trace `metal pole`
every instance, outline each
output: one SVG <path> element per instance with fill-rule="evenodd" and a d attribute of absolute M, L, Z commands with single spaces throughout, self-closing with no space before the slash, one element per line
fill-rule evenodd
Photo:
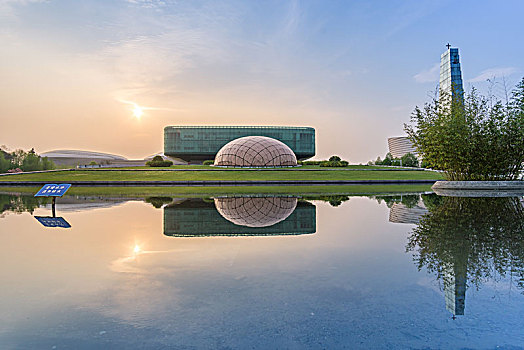
<path fill-rule="evenodd" d="M 52 216 L 55 217 L 56 217 L 55 207 L 56 197 L 52 197 Z"/>

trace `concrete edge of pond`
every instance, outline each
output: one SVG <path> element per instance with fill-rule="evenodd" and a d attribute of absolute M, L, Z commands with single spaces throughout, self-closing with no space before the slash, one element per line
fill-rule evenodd
<path fill-rule="evenodd" d="M 444 196 L 469 197 L 499 197 L 524 196 L 524 181 L 520 180 L 514 181 L 436 181 L 432 188 L 432 189 L 436 194 Z"/>
<path fill-rule="evenodd" d="M 88 187 L 94 186 L 107 187 L 124 187 L 149 186 L 153 187 L 158 186 L 272 186 L 287 185 L 296 186 L 319 185 L 356 185 L 413 184 L 433 184 L 438 180 L 330 180 L 293 181 L 279 180 L 273 181 L 65 181 L 73 186 Z M 40 186 L 53 181 L 0 181 L 0 186 L 6 187 L 11 186 Z"/>

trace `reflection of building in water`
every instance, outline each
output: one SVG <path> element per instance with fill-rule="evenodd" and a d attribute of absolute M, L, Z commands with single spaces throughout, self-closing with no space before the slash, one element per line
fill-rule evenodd
<path fill-rule="evenodd" d="M 271 198 L 255 197 L 235 197 L 231 198 L 214 198 L 215 205 L 218 212 L 229 221 L 237 225 L 252 227 L 264 227 L 273 225 L 287 218 L 295 209 L 298 201 L 297 198 L 287 197 L 289 198 L 275 197 Z"/>
<path fill-rule="evenodd" d="M 418 224 L 423 216 L 429 212 L 420 198 L 416 205 L 409 207 L 401 202 L 397 202 L 392 204 L 390 208 L 389 217 L 389 222 L 395 223 L 412 224 Z"/>
<path fill-rule="evenodd" d="M 446 309 L 454 315 L 464 315 L 465 306 L 467 274 L 467 265 L 458 263 L 460 264 L 455 264 L 444 269 L 443 281 L 444 287 L 444 293 L 446 305 Z"/>
<path fill-rule="evenodd" d="M 131 198 L 90 197 L 65 196 L 56 205 L 57 209 L 63 212 L 86 211 L 86 210 L 104 208 L 108 208 L 116 206 L 122 204 L 131 200 L 140 200 L 140 198 L 135 199 Z M 50 208 L 50 203 L 45 206 Z"/>
<path fill-rule="evenodd" d="M 200 199 L 189 199 L 181 203 L 164 207 L 164 234 L 168 236 L 186 237 L 195 236 L 238 236 L 291 235 L 311 234 L 316 232 L 316 207 L 309 202 L 299 201 L 295 198 L 286 198 L 257 198 L 265 201 L 251 204 L 259 210 L 242 208 L 236 203 L 224 201 L 211 202 Z M 235 221 L 227 220 L 218 210 L 236 215 L 227 217 Z M 261 214 L 271 208 L 268 212 L 271 216 L 264 220 Z M 246 218 L 241 218 L 243 213 Z"/>

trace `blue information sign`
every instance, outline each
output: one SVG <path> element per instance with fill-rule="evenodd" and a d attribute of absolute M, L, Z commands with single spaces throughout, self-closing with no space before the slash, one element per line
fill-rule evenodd
<path fill-rule="evenodd" d="M 71 184 L 46 184 L 33 196 L 36 197 L 40 197 L 38 196 L 47 197 L 62 197 L 71 186 Z"/>
<path fill-rule="evenodd" d="M 43 226 L 48 227 L 70 228 L 71 226 L 64 218 L 60 217 L 49 217 L 35 216 L 35 217 Z"/>

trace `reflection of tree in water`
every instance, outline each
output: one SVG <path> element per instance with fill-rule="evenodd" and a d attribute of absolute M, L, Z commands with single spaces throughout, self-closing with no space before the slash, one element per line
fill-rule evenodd
<path fill-rule="evenodd" d="M 309 198 L 311 199 L 324 201 L 329 203 L 331 206 L 336 207 L 340 205 L 344 202 L 349 200 L 349 196 L 347 195 L 326 195 L 324 196 L 316 196 Z"/>
<path fill-rule="evenodd" d="M 404 204 L 407 208 L 412 208 L 416 206 L 419 202 L 420 198 L 420 194 L 408 194 L 404 195 L 400 195 L 378 196 L 373 196 L 380 204 L 383 200 L 390 209 L 395 203 L 400 203 Z"/>
<path fill-rule="evenodd" d="M 421 220 L 418 226 L 414 228 L 408 240 L 407 251 L 414 252 L 414 260 L 418 266 L 419 270 L 425 267 L 428 271 L 437 274 L 437 278 L 443 282 L 447 307 L 453 314 L 462 315 L 464 310 L 466 288 L 473 285 L 478 289 L 484 280 L 499 279 L 509 275 L 519 288 L 524 290 L 524 209 L 518 198 L 473 198 L 439 197 L 433 195 L 423 197 L 425 204 L 429 211 Z"/>
<path fill-rule="evenodd" d="M 17 213 L 28 212 L 32 214 L 37 207 L 48 202 L 46 198 L 36 198 L 30 195 L 20 195 L 4 194 L 0 194 L 0 217 L 4 216 L 6 212 L 13 212 Z"/>
<path fill-rule="evenodd" d="M 153 206 L 154 207 L 158 209 L 160 208 L 164 205 L 169 204 L 173 201 L 173 198 L 169 197 L 164 197 L 160 196 L 158 197 L 149 197 L 145 198 L 145 202 L 152 204 Z"/>

